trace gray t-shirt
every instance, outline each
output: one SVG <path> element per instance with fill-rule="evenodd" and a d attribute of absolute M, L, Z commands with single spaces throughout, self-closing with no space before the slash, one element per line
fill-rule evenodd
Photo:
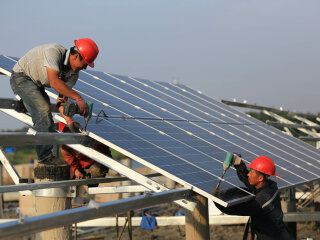
<path fill-rule="evenodd" d="M 51 87 L 49 81 L 46 69 L 46 67 L 59 71 L 60 75 L 60 79 L 62 80 L 71 88 L 74 86 L 78 78 L 79 74 L 74 72 L 69 65 L 68 61 L 69 57 L 69 52 L 65 48 L 60 45 L 56 44 L 44 44 L 46 45 L 41 45 L 34 48 L 29 51 L 17 62 L 13 68 L 13 72 L 22 72 L 26 75 L 31 78 L 33 82 L 40 87 Z"/>

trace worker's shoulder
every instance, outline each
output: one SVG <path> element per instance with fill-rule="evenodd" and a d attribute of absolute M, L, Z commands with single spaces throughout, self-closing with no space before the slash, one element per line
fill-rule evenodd
<path fill-rule="evenodd" d="M 50 49 L 58 51 L 63 53 L 67 50 L 61 45 L 56 43 L 51 43 L 47 44 L 41 45 L 39 47 L 43 49 L 44 50 L 50 50 Z"/>
<path fill-rule="evenodd" d="M 42 59 L 44 55 L 47 58 L 54 58 L 59 57 L 57 58 L 62 58 L 62 57 L 66 51 L 66 49 L 62 46 L 58 44 L 52 43 L 48 44 L 45 44 L 37 46 L 33 48 L 26 53 L 24 57 L 28 59 Z"/>
<path fill-rule="evenodd" d="M 278 189 L 277 184 L 277 183 L 271 180 L 269 180 L 265 186 L 264 186 L 256 192 L 256 198 L 258 202 L 262 205 L 266 202 L 268 201 L 274 196 Z"/>
<path fill-rule="evenodd" d="M 39 45 L 31 49 L 29 52 L 38 51 L 50 49 L 57 49 L 59 51 L 63 51 L 63 52 L 67 50 L 62 46 L 60 44 L 54 43 L 49 43 L 45 44 Z"/>

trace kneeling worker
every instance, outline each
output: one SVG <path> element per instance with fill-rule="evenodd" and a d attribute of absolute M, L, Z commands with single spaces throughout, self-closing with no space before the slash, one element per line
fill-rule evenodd
<path fill-rule="evenodd" d="M 247 239 L 249 225 L 251 225 L 251 239 L 254 239 L 254 235 L 257 235 L 257 240 L 286 240 L 293 239 L 290 235 L 283 221 L 283 213 L 281 207 L 280 196 L 278 190 L 277 183 L 269 179 L 269 176 L 275 176 L 275 166 L 273 161 L 269 158 L 264 156 L 260 156 L 253 160 L 251 164 L 247 165 L 250 169 L 250 171 L 247 170 L 246 166 L 240 157 L 234 155 L 233 166 L 236 168 L 239 179 L 245 184 L 249 191 L 256 195 L 254 198 L 246 202 L 226 208 L 216 203 L 215 204 L 221 211 L 227 214 L 233 215 L 250 216 L 244 235 L 243 239 Z"/>
<path fill-rule="evenodd" d="M 70 166 L 70 179 L 77 179 L 92 178 L 105 177 L 109 170 L 109 168 L 101 164 L 96 162 L 90 158 L 65 145 L 61 145 L 61 154 L 63 158 Z M 92 148 L 105 155 L 111 157 L 111 152 L 109 148 L 103 144 L 92 139 Z M 67 125 L 61 122 L 58 122 L 58 127 L 60 132 L 71 132 Z"/>

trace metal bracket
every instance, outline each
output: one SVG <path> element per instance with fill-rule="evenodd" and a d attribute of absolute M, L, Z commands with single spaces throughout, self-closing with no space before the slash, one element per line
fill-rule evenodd
<path fill-rule="evenodd" d="M 67 186 L 69 187 L 61 188 L 55 188 L 41 189 L 33 190 L 33 192 L 34 196 L 39 197 L 75 197 L 76 195 L 76 186 Z"/>

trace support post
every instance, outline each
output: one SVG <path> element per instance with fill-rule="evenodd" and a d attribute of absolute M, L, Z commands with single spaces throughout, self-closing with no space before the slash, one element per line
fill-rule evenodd
<path fill-rule="evenodd" d="M 52 193 L 42 192 L 35 192 L 35 199 L 34 197 L 35 205 L 35 215 L 41 215 L 56 212 L 64 210 L 71 208 L 71 198 L 70 198 L 63 194 L 63 191 L 58 191 L 62 188 L 54 188 Z M 35 165 L 34 172 L 35 182 L 49 182 L 63 180 L 68 180 L 70 177 L 70 169 L 68 164 L 64 163 L 59 159 L 62 163 L 59 165 L 48 165 L 40 164 L 36 162 Z M 71 225 L 63 227 L 41 232 L 35 233 L 35 240 L 54 239 L 63 239 L 68 240 L 72 238 Z"/>
<path fill-rule="evenodd" d="M 196 207 L 193 212 L 186 210 L 186 228 L 185 226 L 186 232 L 186 240 L 195 240 L 193 239 L 202 240 L 210 240 L 209 216 L 208 211 L 208 199 L 198 194 L 195 198 L 197 204 Z"/>
<path fill-rule="evenodd" d="M 129 240 L 130 240 L 134 239 L 132 237 L 132 221 L 133 211 L 129 211 L 127 212 L 128 224 L 128 234 Z"/>
<path fill-rule="evenodd" d="M 129 211 L 127 212 L 128 230 L 128 236 L 130 240 L 132 239 L 132 224 L 131 211 Z M 130 168 L 132 168 L 132 160 L 129 158 L 125 156 L 123 156 L 122 160 L 121 158 L 121 163 L 126 166 Z M 131 185 L 132 182 L 129 180 L 130 181 L 125 181 L 121 182 L 122 187 L 123 186 L 127 185 Z M 122 193 L 122 198 L 127 198 L 131 197 L 131 193 Z"/>
<path fill-rule="evenodd" d="M 130 168 L 132 168 L 132 160 L 129 158 L 125 156 L 121 159 L 121 163 L 126 166 Z M 125 181 L 121 182 L 122 187 L 123 186 L 127 185 L 131 185 L 132 182 L 129 180 L 127 181 Z M 122 193 L 122 198 L 127 198 L 131 197 L 131 193 Z"/>
<path fill-rule="evenodd" d="M 171 179 L 167 177 L 166 180 L 166 187 L 170 189 L 174 189 L 176 186 L 176 182 Z"/>
<path fill-rule="evenodd" d="M 3 195 L 4 194 L 0 193 L 0 218 L 4 218 L 3 215 L 3 207 L 4 209 L 3 202 Z M 4 185 L 3 184 L 3 166 L 1 162 L 0 163 L 0 186 Z"/>
<path fill-rule="evenodd" d="M 296 209 L 295 188 L 291 188 L 287 190 L 286 191 L 284 197 L 281 202 L 283 212 L 286 213 L 292 212 L 296 212 Z M 297 239 L 297 231 L 296 222 L 288 222 L 286 224 L 290 233 L 295 240 Z"/>
<path fill-rule="evenodd" d="M 315 197 L 314 202 L 314 211 L 316 212 L 320 212 L 320 196 L 319 194 Z M 316 221 L 315 223 L 315 227 L 319 233 L 320 227 L 320 221 Z M 314 184 L 314 188 L 318 188 L 320 184 L 320 181 L 319 181 Z"/>

